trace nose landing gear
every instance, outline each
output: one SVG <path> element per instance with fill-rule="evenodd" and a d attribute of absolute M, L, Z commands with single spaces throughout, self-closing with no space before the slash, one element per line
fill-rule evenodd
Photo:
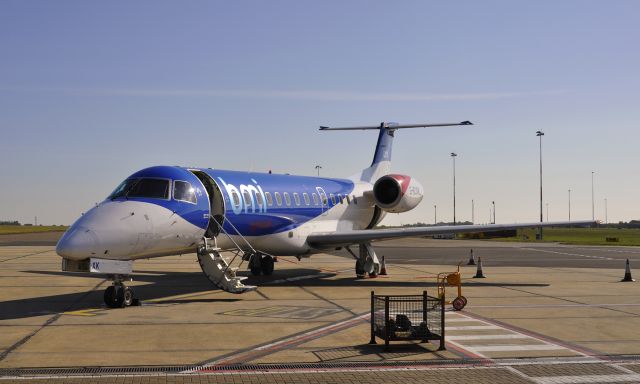
<path fill-rule="evenodd" d="M 111 276 L 110 277 L 113 281 L 113 285 L 107 288 L 104 293 L 104 301 L 108 308 L 122 308 L 134 305 L 140 305 L 139 299 L 135 298 L 133 290 L 129 287 L 125 286 L 123 282 L 124 276 L 119 275 Z"/>

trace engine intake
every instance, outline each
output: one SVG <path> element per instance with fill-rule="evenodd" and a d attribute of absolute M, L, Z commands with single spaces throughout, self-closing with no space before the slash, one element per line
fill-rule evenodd
<path fill-rule="evenodd" d="M 373 194 L 376 205 L 387 212 L 396 213 L 405 212 L 414 208 L 419 204 L 423 197 L 423 187 L 415 179 L 405 175 L 390 174 L 382 177 L 375 182 L 373 189 Z"/>

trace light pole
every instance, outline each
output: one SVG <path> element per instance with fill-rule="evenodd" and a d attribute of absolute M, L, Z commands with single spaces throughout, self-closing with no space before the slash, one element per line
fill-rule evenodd
<path fill-rule="evenodd" d="M 607 198 L 604 198 L 605 208 L 605 224 L 608 224 L 608 215 L 607 202 Z"/>
<path fill-rule="evenodd" d="M 568 221 L 571 221 L 571 189 L 568 189 Z"/>
<path fill-rule="evenodd" d="M 546 221 L 549 222 L 549 203 L 546 203 Z"/>
<path fill-rule="evenodd" d="M 434 205 L 434 225 L 438 224 L 437 223 L 437 205 Z"/>
<path fill-rule="evenodd" d="M 323 167 L 320 165 L 316 165 L 315 168 L 317 171 L 317 175 L 319 178 L 320 173 L 320 169 Z"/>
<path fill-rule="evenodd" d="M 471 202 L 472 212 L 472 225 L 475 221 L 474 208 L 474 201 L 472 198 Z"/>
<path fill-rule="evenodd" d="M 539 154 L 540 182 L 540 221 L 542 224 L 543 220 L 543 197 L 542 174 L 542 136 L 544 136 L 544 132 L 540 131 L 537 131 L 535 135 L 539 137 Z M 539 230 L 539 240 L 542 240 L 543 235 L 542 232 L 542 227 L 540 227 Z"/>
<path fill-rule="evenodd" d="M 451 152 L 450 156 L 452 157 L 453 165 L 453 225 L 456 225 L 456 187 L 455 168 L 455 158 L 457 157 L 457 153 Z"/>
<path fill-rule="evenodd" d="M 592 210 L 592 220 L 594 220 L 595 216 L 594 194 L 594 171 L 591 171 L 591 184 Z"/>
<path fill-rule="evenodd" d="M 493 224 L 496 224 L 496 214 L 495 205 L 495 201 L 492 201 L 493 213 Z"/>

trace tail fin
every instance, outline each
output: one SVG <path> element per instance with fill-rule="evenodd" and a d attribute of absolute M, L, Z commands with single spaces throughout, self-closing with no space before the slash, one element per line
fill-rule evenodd
<path fill-rule="evenodd" d="M 433 127 L 472 125 L 471 121 L 464 121 L 460 123 L 430 124 L 420 124 L 400 125 L 396 123 L 387 123 L 383 122 L 378 126 L 343 127 L 337 128 L 321 126 L 319 130 L 368 130 L 379 129 L 379 134 L 372 163 L 370 167 L 364 169 L 358 174 L 353 176 L 352 179 L 369 182 L 373 182 L 385 175 L 390 173 L 392 147 L 394 134 L 397 129 L 410 128 Z"/>

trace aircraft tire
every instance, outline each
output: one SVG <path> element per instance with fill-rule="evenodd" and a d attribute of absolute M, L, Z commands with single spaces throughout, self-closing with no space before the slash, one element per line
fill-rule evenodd
<path fill-rule="evenodd" d="M 124 289 L 122 289 L 122 307 L 126 307 L 131 306 L 134 300 L 133 291 L 132 289 L 128 287 L 124 287 Z"/>
<path fill-rule="evenodd" d="M 107 288 L 104 293 L 104 301 L 108 308 L 119 308 L 123 307 L 123 298 L 122 289 L 116 289 L 116 287 L 112 285 Z"/>
<path fill-rule="evenodd" d="M 261 258 L 260 263 L 261 271 L 265 276 L 269 276 L 273 274 L 274 268 L 274 261 L 272 257 L 267 255 L 265 255 Z"/>

